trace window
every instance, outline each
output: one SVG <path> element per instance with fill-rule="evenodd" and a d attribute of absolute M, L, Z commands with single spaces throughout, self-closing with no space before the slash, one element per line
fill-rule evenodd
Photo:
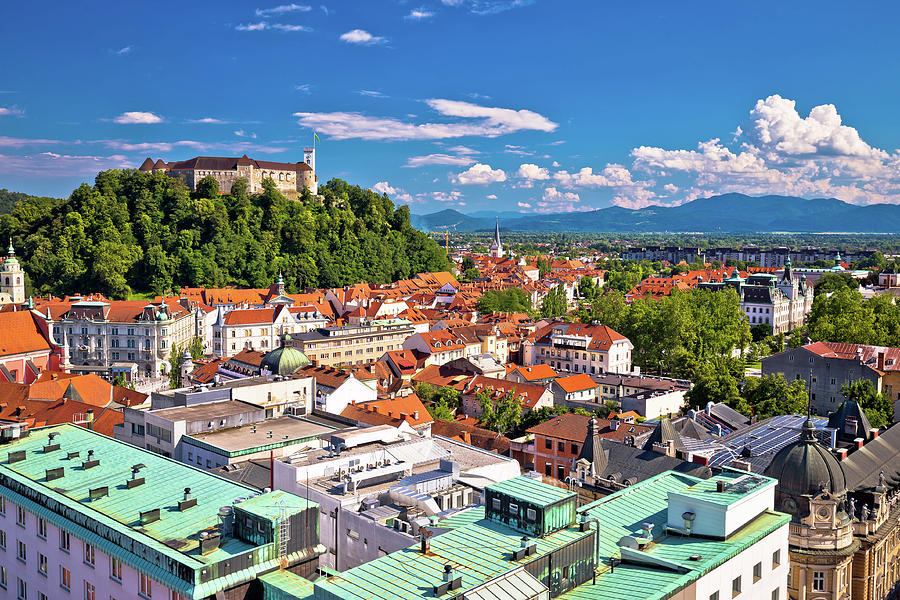
<path fill-rule="evenodd" d="M 1 530 L 0 531 L 0 549 L 5 550 L 6 548 L 6 532 Z"/>
<path fill-rule="evenodd" d="M 813 574 L 813 587 L 812 585 L 814 591 L 825 591 L 825 573 L 822 571 L 814 571 Z"/>
<path fill-rule="evenodd" d="M 140 577 L 140 595 L 146 598 L 152 598 L 152 583 L 151 579 L 147 576 L 141 572 Z"/>
<path fill-rule="evenodd" d="M 23 580 L 21 578 L 17 578 L 17 598 L 20 600 L 27 600 L 27 583 Z"/>
<path fill-rule="evenodd" d="M 780 588 L 776 588 L 772 590 L 771 596 L 771 600 L 779 600 L 779 594 Z"/>
<path fill-rule="evenodd" d="M 27 550 L 25 542 L 21 541 L 22 540 L 17 540 L 17 559 L 23 562 L 26 562 L 27 554 Z"/>
<path fill-rule="evenodd" d="M 26 513 L 25 509 L 21 506 L 17 506 L 17 521 L 16 519 L 17 524 L 24 527 L 26 522 Z"/>
<path fill-rule="evenodd" d="M 565 480 L 565 466 L 561 465 L 557 465 L 557 478 L 560 482 Z"/>
<path fill-rule="evenodd" d="M 0 585 L 3 589 L 7 589 L 7 570 L 5 566 L 0 566 Z"/>
<path fill-rule="evenodd" d="M 60 533 L 60 549 L 66 552 L 70 552 L 70 537 L 68 533 L 61 530 Z"/>
<path fill-rule="evenodd" d="M 536 510 L 531 508 L 527 508 L 529 509 L 526 509 L 526 520 L 530 522 L 535 522 L 536 520 Z"/>
<path fill-rule="evenodd" d="M 780 549 L 775 551 L 774 550 L 772 557 L 772 567 L 773 569 L 779 566 L 780 564 Z"/>
<path fill-rule="evenodd" d="M 0 496 L 0 515 L 5 516 L 6 512 L 6 502 L 4 497 Z"/>
<path fill-rule="evenodd" d="M 545 449 L 550 450 L 552 450 L 553 445 L 552 444 L 552 440 L 551 440 L 548 438 L 546 438 L 545 441 Z"/>
<path fill-rule="evenodd" d="M 557 447 L 558 452 L 564 452 L 565 450 L 565 443 L 563 442 L 558 442 Z"/>
<path fill-rule="evenodd" d="M 741 577 L 739 576 L 733 580 L 732 585 L 732 597 L 735 597 L 741 593 Z"/>
<path fill-rule="evenodd" d="M 762 567 L 761 562 L 754 564 L 753 571 L 753 579 L 754 583 L 761 579 L 762 575 Z"/>
<path fill-rule="evenodd" d="M 545 475 L 549 477 L 550 476 L 552 476 L 552 463 L 548 462 L 546 463 L 545 464 Z"/>
<path fill-rule="evenodd" d="M 500 499 L 496 498 L 492 499 L 492 509 L 496 511 L 502 510 L 501 509 L 501 503 Z"/>
<path fill-rule="evenodd" d="M 509 514 L 513 515 L 517 515 L 518 513 L 518 504 L 514 503 L 510 503 L 508 506 L 508 510 Z"/>
<path fill-rule="evenodd" d="M 91 583 L 85 580 L 84 600 L 96 600 L 96 590 L 95 586 Z"/>
<path fill-rule="evenodd" d="M 716 591 L 709 596 L 709 600 L 719 600 L 719 593 L 720 592 Z"/>
<path fill-rule="evenodd" d="M 66 590 L 70 590 L 71 584 L 71 572 L 63 566 L 60 566 L 60 587 Z"/>
<path fill-rule="evenodd" d="M 573 443 L 572 445 L 571 443 L 571 453 L 573 454 L 577 454 L 579 450 L 578 445 Z"/>
<path fill-rule="evenodd" d="M 89 565 L 94 566 L 95 562 L 95 549 L 93 545 L 86 543 L 84 545 L 84 562 Z"/>
<path fill-rule="evenodd" d="M 42 575 L 47 576 L 47 569 L 48 561 L 46 556 L 38 552 L 38 572 Z"/>

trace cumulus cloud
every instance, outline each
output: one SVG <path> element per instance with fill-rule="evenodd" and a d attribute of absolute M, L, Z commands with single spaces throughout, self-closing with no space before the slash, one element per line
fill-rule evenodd
<path fill-rule="evenodd" d="M 529 203 L 520 201 L 516 203 L 519 208 L 525 208 L 529 209 L 533 206 Z"/>
<path fill-rule="evenodd" d="M 380 181 L 371 187 L 372 190 L 379 194 L 386 194 L 395 202 L 412 203 L 416 200 L 411 195 L 402 189 L 391 186 L 387 181 Z"/>
<path fill-rule="evenodd" d="M 113 122 L 120 124 L 154 124 L 163 122 L 163 118 L 151 112 L 132 111 L 134 112 L 125 112 L 113 119 Z"/>
<path fill-rule="evenodd" d="M 247 132 L 243 129 L 239 129 L 239 130 L 234 131 L 234 134 L 239 137 L 244 137 L 248 138 L 255 139 L 257 138 L 257 134 L 252 132 Z"/>
<path fill-rule="evenodd" d="M 291 4 L 281 5 L 275 7 L 263 9 L 257 8 L 255 12 L 256 15 L 261 17 L 271 15 L 276 15 L 293 12 L 307 12 L 311 11 L 312 7 L 308 5 L 300 5 L 292 3 Z"/>
<path fill-rule="evenodd" d="M 591 207 L 580 205 L 580 197 L 578 193 L 560 191 L 555 187 L 550 186 L 545 188 L 542 195 L 541 200 L 537 202 L 536 212 L 541 213 L 570 212 L 594 210 Z"/>
<path fill-rule="evenodd" d="M 520 165 L 516 173 L 517 176 L 525 180 L 525 184 L 530 187 L 534 181 L 543 181 L 551 179 L 549 169 L 540 167 L 535 164 L 525 163 Z"/>
<path fill-rule="evenodd" d="M 379 36 L 375 36 L 367 31 L 360 29 L 354 29 L 343 34 L 338 38 L 341 40 L 348 43 L 363 45 L 373 45 L 387 42 L 386 38 Z"/>
<path fill-rule="evenodd" d="M 411 10 L 409 14 L 404 17 L 405 19 L 412 20 L 421 20 L 430 18 L 434 16 L 434 12 L 420 8 Z"/>
<path fill-rule="evenodd" d="M 489 165 L 481 163 L 476 163 L 466 170 L 456 175 L 452 178 L 455 183 L 466 185 L 483 185 L 502 182 L 506 181 L 507 177 L 506 173 L 501 169 L 494 169 Z"/>
<path fill-rule="evenodd" d="M 495 194 L 490 194 L 486 196 L 486 199 L 495 200 L 499 197 Z"/>
<path fill-rule="evenodd" d="M 554 131 L 558 125 L 534 111 L 482 106 L 467 102 L 442 99 L 430 99 L 425 101 L 428 106 L 444 116 L 465 119 L 469 121 L 445 123 L 426 122 L 417 124 L 390 117 L 374 117 L 355 112 L 312 113 L 308 112 L 293 113 L 300 125 L 330 136 L 334 139 L 356 139 L 389 141 L 412 140 L 436 140 L 472 136 L 495 137 L 523 130 Z"/>

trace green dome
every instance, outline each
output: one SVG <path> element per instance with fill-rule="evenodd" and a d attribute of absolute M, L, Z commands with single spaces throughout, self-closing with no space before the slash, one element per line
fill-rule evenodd
<path fill-rule="evenodd" d="M 287 335 L 284 345 L 266 354 L 260 364 L 260 368 L 268 371 L 274 375 L 286 375 L 294 373 L 301 368 L 311 363 L 310 359 L 301 351 L 288 344 L 291 338 Z"/>

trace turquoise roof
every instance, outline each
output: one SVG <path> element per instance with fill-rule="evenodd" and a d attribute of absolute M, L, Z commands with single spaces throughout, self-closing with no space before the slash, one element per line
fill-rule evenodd
<path fill-rule="evenodd" d="M 5 445 L 0 453 L 0 494 L 114 556 L 121 557 L 124 562 L 190 597 L 203 597 L 278 565 L 277 557 L 268 553 L 252 568 L 201 584 L 197 575 L 204 567 L 263 547 L 229 536 L 223 538 L 218 549 L 206 554 L 199 553 L 199 532 L 217 527 L 219 509 L 241 498 L 252 511 L 275 501 L 290 502 L 292 506 L 307 502 L 301 498 L 264 495 L 249 500 L 256 490 L 180 462 L 71 424 L 32 429 L 29 435 Z M 181 580 L 163 565 L 172 561 L 195 571 L 193 583 Z M 112 540 L 121 536 L 147 548 L 149 552 L 133 553 Z M 131 479 L 133 465 L 143 465 L 138 476 L 146 482 L 129 490 L 125 483 Z M 197 505 L 181 511 L 177 504 L 184 499 L 184 488 L 188 488 Z M 141 524 L 141 513 L 159 509 L 160 519 Z M 90 449 L 99 465 L 86 469 L 82 466 Z M 59 449 L 44 453 L 51 432 L 57 434 L 52 443 L 61 445 Z M 62 468 L 62 477 L 46 481 L 47 470 Z M 9 463 L 9 453 L 25 451 L 25 460 Z M 89 492 L 106 487 L 108 494 L 91 501 Z M 79 524 L 63 514 L 81 515 Z M 152 560 L 154 554 L 166 557 L 169 561 Z M 69 453 L 78 453 L 78 457 L 68 458 Z"/>
<path fill-rule="evenodd" d="M 523 499 L 537 505 L 545 506 L 576 497 L 576 492 L 543 483 L 539 480 L 524 476 L 520 476 L 491 485 L 487 489 L 513 497 Z"/>
<path fill-rule="evenodd" d="M 492 521 L 480 520 L 471 524 L 431 538 L 429 554 L 422 554 L 418 544 L 374 560 L 334 576 L 316 581 L 316 598 L 320 600 L 355 600 L 361 598 L 372 600 L 410 600 L 418 598 L 435 598 L 431 587 L 441 581 L 445 563 L 451 563 L 462 578 L 462 587 L 454 593 L 460 598 L 470 589 L 532 561 L 545 554 L 591 535 L 573 526 L 532 540 L 536 543 L 536 555 L 513 560 L 510 555 L 521 546 L 522 533 Z"/>
<path fill-rule="evenodd" d="M 567 600 L 603 599 L 608 600 L 663 600 L 789 522 L 791 516 L 767 510 L 723 541 L 694 536 L 670 535 L 665 534 L 669 493 L 702 496 L 705 501 L 707 490 L 715 488 L 717 480 L 724 479 L 732 484 L 742 473 L 727 473 L 705 480 L 669 471 L 651 478 L 587 505 L 579 509 L 598 522 L 600 535 L 599 546 L 599 562 L 601 571 L 596 578 L 596 584 L 588 582 L 558 597 Z M 642 535 L 641 526 L 645 521 L 653 524 L 653 542 L 642 551 L 643 555 L 677 566 L 677 570 L 654 568 L 624 562 L 610 569 L 610 557 L 620 557 L 618 542 L 625 535 Z M 745 496 L 746 492 L 727 494 L 733 502 Z M 700 560 L 690 560 L 691 556 L 699 556 Z"/>

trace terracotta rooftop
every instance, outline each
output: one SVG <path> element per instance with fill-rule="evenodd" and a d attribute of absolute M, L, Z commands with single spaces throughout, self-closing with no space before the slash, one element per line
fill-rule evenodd
<path fill-rule="evenodd" d="M 550 419 L 527 430 L 528 433 L 570 441 L 581 442 L 585 439 L 589 420 L 593 417 L 572 413 L 566 413 Z M 620 442 L 624 441 L 626 437 L 647 434 L 653 431 L 654 427 L 625 423 L 620 423 L 616 429 L 612 427 L 610 419 L 597 419 L 599 437 Z"/>
<path fill-rule="evenodd" d="M 8 356 L 50 350 L 50 345 L 45 337 L 41 333 L 30 311 L 18 311 L 16 312 L 0 313 L 0 356 Z"/>
<path fill-rule="evenodd" d="M 567 393 L 570 393 L 597 388 L 597 383 L 592 380 L 586 373 L 581 373 L 565 377 L 559 378 L 554 381 Z"/>

